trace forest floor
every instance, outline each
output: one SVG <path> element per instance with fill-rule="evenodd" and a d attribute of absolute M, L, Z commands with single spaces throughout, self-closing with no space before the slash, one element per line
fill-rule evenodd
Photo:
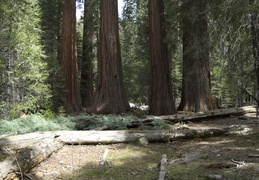
<path fill-rule="evenodd" d="M 54 154 L 49 158 L 31 170 L 29 174 L 34 179 L 47 179 L 98 180 L 119 180 L 123 179 L 130 180 L 152 180 L 158 179 L 159 173 L 159 165 L 163 154 L 167 154 L 168 162 L 166 173 L 166 179 L 183 180 L 222 179 L 220 180 L 259 180 L 259 120 L 254 118 L 255 114 L 247 114 L 246 116 L 238 117 L 231 117 L 208 119 L 204 121 L 181 124 L 175 124 L 184 128 L 194 127 L 199 128 L 218 128 L 236 125 L 237 132 L 217 137 L 201 138 L 178 140 L 167 143 L 151 143 L 145 146 L 136 142 L 127 144 L 95 145 L 67 145 Z M 106 150 L 108 149 L 108 154 L 103 168 L 99 170 L 99 164 Z"/>

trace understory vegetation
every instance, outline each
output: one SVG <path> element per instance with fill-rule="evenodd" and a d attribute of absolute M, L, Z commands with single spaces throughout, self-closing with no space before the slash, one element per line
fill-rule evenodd
<path fill-rule="evenodd" d="M 70 130 L 93 130 L 91 129 L 100 130 L 124 130 L 129 129 L 130 123 L 131 120 L 135 120 L 139 118 L 139 115 L 126 115 L 128 114 L 120 115 L 103 115 L 87 114 L 83 114 L 76 116 L 63 116 L 61 115 L 56 117 L 52 116 L 51 118 L 45 116 L 41 114 L 33 114 L 31 115 L 25 115 L 11 121 L 10 120 L 0 119 L 0 135 L 11 135 L 22 134 L 39 131 L 47 131 Z M 166 129 L 170 126 L 163 120 L 153 120 L 150 126 L 144 125 L 139 125 L 138 129 L 146 130 L 151 129 Z M 142 115 L 142 117 L 148 117 L 152 119 L 152 116 L 146 116 Z"/>

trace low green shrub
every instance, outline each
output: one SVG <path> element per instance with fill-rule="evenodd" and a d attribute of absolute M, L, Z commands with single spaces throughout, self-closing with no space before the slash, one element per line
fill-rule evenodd
<path fill-rule="evenodd" d="M 25 117 L 12 120 L 0 120 L 0 134 L 21 134 L 38 131 L 45 131 L 64 130 L 72 130 L 74 127 L 74 123 L 70 121 L 67 120 L 67 118 L 58 117 L 55 119 L 51 120 L 47 120 L 41 116 L 39 115 L 32 115 Z"/>

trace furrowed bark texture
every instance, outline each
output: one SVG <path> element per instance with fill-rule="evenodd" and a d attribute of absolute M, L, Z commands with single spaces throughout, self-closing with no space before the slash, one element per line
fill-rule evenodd
<path fill-rule="evenodd" d="M 166 33 L 163 27 L 164 25 L 164 11 L 163 0 L 149 0 L 149 34 L 150 40 L 151 58 L 151 86 L 150 109 L 150 114 L 155 115 L 162 115 L 175 114 L 176 112 L 173 99 L 170 72 L 170 65 L 168 56 L 167 45 L 165 42 Z"/>
<path fill-rule="evenodd" d="M 183 4 L 183 9 L 184 9 L 182 22 L 183 36 L 183 72 L 182 91 L 182 95 L 181 102 L 179 106 L 178 110 L 185 111 L 195 111 L 193 112 L 205 111 L 215 109 L 215 105 L 211 93 L 211 81 L 210 72 L 209 49 L 209 38 L 206 15 L 207 0 L 185 0 Z"/>
<path fill-rule="evenodd" d="M 95 99 L 93 103 L 92 107 L 90 111 L 97 113 L 107 114 L 108 113 L 122 113 L 128 111 L 130 108 L 127 100 L 123 82 L 123 77 L 121 59 L 119 39 L 118 20 L 118 5 L 117 0 L 101 0 L 101 13 L 100 36 L 99 58 L 98 61 L 98 79 Z"/>
<path fill-rule="evenodd" d="M 71 114 L 79 112 L 81 109 L 81 103 L 79 86 L 78 81 L 78 71 L 76 43 L 76 0 L 64 0 L 62 9 L 61 32 L 61 40 L 60 55 L 59 55 L 61 67 L 63 73 L 64 91 L 64 107 L 67 114 Z"/>

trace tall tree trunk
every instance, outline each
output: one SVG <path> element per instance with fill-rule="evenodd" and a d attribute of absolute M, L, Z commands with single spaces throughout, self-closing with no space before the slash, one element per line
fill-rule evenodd
<path fill-rule="evenodd" d="M 251 12 L 251 32 L 253 47 L 254 65 L 256 76 L 257 85 L 256 94 L 257 103 L 259 106 L 259 13 L 255 12 Z M 251 6 L 252 5 L 255 3 L 258 3 L 258 0 L 249 0 Z"/>
<path fill-rule="evenodd" d="M 205 111 L 215 109 L 215 105 L 211 93 L 210 63 L 209 60 L 209 37 L 207 25 L 206 13 L 207 0 L 185 0 L 183 4 L 183 17 L 182 21 L 183 41 L 183 72 L 182 93 L 181 102 L 178 109 L 185 111 L 196 111 L 194 112 Z"/>
<path fill-rule="evenodd" d="M 157 115 L 165 115 L 177 113 L 175 108 L 173 99 L 171 82 L 170 71 L 170 66 L 167 49 L 167 45 L 165 42 L 166 33 L 164 27 L 163 29 L 164 23 L 164 11 L 163 0 L 149 0 L 149 31 L 151 55 L 151 85 L 150 108 L 150 114 Z"/>
<path fill-rule="evenodd" d="M 90 111 L 97 113 L 122 113 L 128 111 L 130 107 L 129 106 L 126 95 L 123 82 L 123 77 L 121 59 L 119 39 L 118 20 L 118 4 L 117 0 L 101 0 L 100 9 L 101 14 L 100 23 L 100 40 L 98 66 L 98 79 L 95 99 L 91 108 Z"/>
<path fill-rule="evenodd" d="M 92 61 L 93 56 L 93 52 L 92 54 L 93 49 L 92 44 L 93 38 L 93 34 L 91 26 L 90 28 L 90 23 L 93 19 L 92 10 L 91 12 L 92 6 L 91 4 L 92 0 L 85 0 L 84 5 L 84 23 L 83 38 L 82 57 L 81 78 L 81 92 L 82 106 L 85 107 L 90 107 L 92 103 L 93 89 L 93 64 L 92 66 L 93 60 Z"/>
<path fill-rule="evenodd" d="M 60 55 L 59 55 L 61 67 L 63 74 L 64 88 L 64 107 L 67 114 L 70 114 L 79 112 L 81 108 L 81 104 L 79 87 L 78 80 L 78 66 L 77 62 L 76 39 L 76 0 L 64 0 L 62 7 L 61 32 L 61 46 L 59 51 Z"/>

